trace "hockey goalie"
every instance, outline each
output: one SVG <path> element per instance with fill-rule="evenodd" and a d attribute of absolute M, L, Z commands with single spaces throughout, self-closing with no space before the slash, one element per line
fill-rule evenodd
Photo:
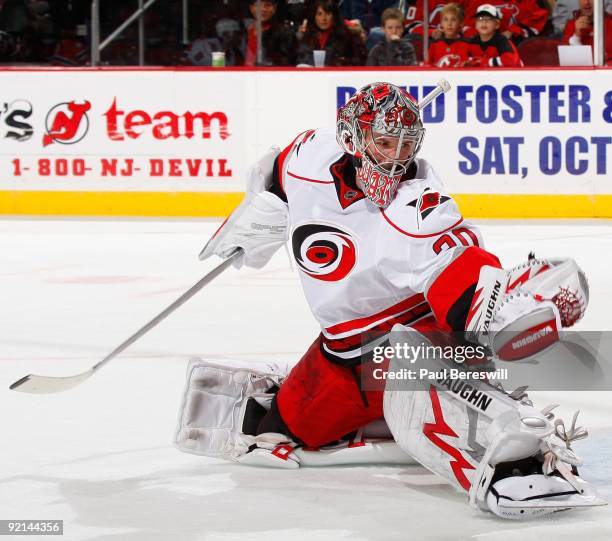
<path fill-rule="evenodd" d="M 486 249 L 479 229 L 464 219 L 429 162 L 417 157 L 425 135 L 418 102 L 402 88 L 388 83 L 374 83 L 360 88 L 338 112 L 336 129 L 313 129 L 300 134 L 284 150 L 272 149 L 249 170 L 247 196 L 201 251 L 201 260 L 213 255 L 225 258 L 241 249 L 239 264 L 261 269 L 287 241 L 297 264 L 305 296 L 321 328 L 320 334 L 292 370 L 251 368 L 247 363 L 223 366 L 203 361 L 191 363 L 175 442 L 180 450 L 233 460 L 248 465 L 293 469 L 312 465 L 397 462 L 421 464 L 468 494 L 472 506 L 508 518 L 525 518 L 573 508 L 603 504 L 592 487 L 578 475 L 579 460 L 570 447 L 573 440 L 586 436 L 585 430 L 555 418 L 551 407 L 537 409 L 523 392 L 510 392 L 481 380 L 475 388 L 492 404 L 484 411 L 462 396 L 435 382 L 418 389 L 372 388 L 362 385 L 375 366 L 371 354 L 378 346 L 429 341 L 431 336 L 461 335 L 466 342 L 482 346 L 493 359 L 517 361 L 547 349 L 558 340 L 561 329 L 577 323 L 588 305 L 588 286 L 583 272 L 571 258 L 538 259 L 533 256 L 516 268 L 503 269 L 498 258 Z M 422 359 L 417 362 L 431 367 L 454 363 L 446 359 Z M 401 359 L 391 358 L 388 370 L 401 368 Z"/>

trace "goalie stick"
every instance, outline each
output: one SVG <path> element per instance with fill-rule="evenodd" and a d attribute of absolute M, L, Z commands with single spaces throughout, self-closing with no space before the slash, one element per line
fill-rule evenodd
<path fill-rule="evenodd" d="M 71 376 L 58 377 L 30 374 L 14 382 L 9 388 L 16 391 L 38 394 L 47 394 L 65 391 L 75 387 L 90 377 L 98 370 L 118 355 L 187 301 L 224 271 L 236 260 L 243 255 L 243 250 L 239 247 L 226 259 L 203 277 L 188 290 L 160 313 L 135 333 L 118 346 L 103 359 L 89 369 L 81 373 Z"/>
<path fill-rule="evenodd" d="M 226 260 L 196 283 L 186 292 L 163 311 L 112 351 L 103 359 L 86 371 L 72 376 L 58 377 L 30 374 L 14 382 L 9 388 L 17 391 L 38 394 L 47 394 L 65 391 L 75 387 L 90 377 L 97 371 L 145 334 L 178 308 L 225 270 L 232 262 L 243 254 L 242 249 L 236 249 Z M 445 79 L 441 79 L 430 93 L 422 99 L 418 106 L 422 110 L 439 95 L 450 90 L 450 85 Z"/>
<path fill-rule="evenodd" d="M 437 86 L 418 103 L 419 110 L 422 110 L 431 102 L 436 99 L 438 95 L 449 91 L 451 87 L 447 80 L 441 79 L 437 82 Z"/>

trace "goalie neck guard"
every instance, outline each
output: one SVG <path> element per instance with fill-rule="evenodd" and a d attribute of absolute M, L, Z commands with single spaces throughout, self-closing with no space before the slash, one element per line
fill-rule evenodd
<path fill-rule="evenodd" d="M 400 87 L 387 83 L 378 82 L 365 86 L 358 90 L 338 112 L 336 130 L 337 141 L 343 150 L 356 159 L 357 180 L 366 197 L 379 207 L 386 208 L 393 199 L 399 183 L 420 150 L 425 132 L 419 113 L 417 102 L 410 94 Z"/>

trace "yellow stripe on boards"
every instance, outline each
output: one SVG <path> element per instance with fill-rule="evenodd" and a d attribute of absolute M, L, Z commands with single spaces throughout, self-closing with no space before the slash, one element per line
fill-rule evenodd
<path fill-rule="evenodd" d="M 241 202 L 245 194 L 241 192 L 83 192 L 61 191 L 0 191 L 0 214 L 11 215 L 102 216 L 141 217 L 225 217 Z"/>
<path fill-rule="evenodd" d="M 88 192 L 66 191 L 0 191 L 0 215 L 71 216 L 165 217 L 225 217 L 238 205 L 244 196 L 243 192 Z M 612 195 L 496 194 L 454 194 L 463 216 L 473 218 L 612 218 Z"/>
<path fill-rule="evenodd" d="M 612 218 L 612 195 L 594 195 L 574 194 L 570 195 L 534 194 L 455 194 L 453 195 L 465 217 L 482 218 Z"/>

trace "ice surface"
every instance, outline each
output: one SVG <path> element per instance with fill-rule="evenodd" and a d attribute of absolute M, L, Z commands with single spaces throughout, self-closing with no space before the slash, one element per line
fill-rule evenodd
<path fill-rule="evenodd" d="M 296 361 L 318 332 L 301 293 L 298 278 L 281 251 L 264 271 L 231 270 L 88 381 L 73 390 L 58 395 L 34 396 L 9 391 L 7 385 L 26 374 L 69 375 L 90 367 L 204 275 L 216 262 L 199 262 L 196 256 L 217 224 L 203 221 L 6 220 L 0 224 L 0 519 L 64 519 L 65 540 L 161 541 L 306 540 L 477 539 L 481 540 L 608 539 L 612 530 L 612 508 L 606 507 L 559 515 L 544 520 L 516 523 L 473 512 L 467 507 L 465 495 L 454 491 L 420 467 L 366 467 L 273 471 L 256 469 L 179 453 L 171 445 L 188 357 Z M 508 266 L 523 261 L 530 249 L 543 256 L 572 254 L 587 272 L 591 286 L 591 303 L 580 329 L 611 330 L 610 305 L 611 293 L 612 223 L 582 221 L 559 222 L 482 222 L 487 245 Z M 534 393 L 538 406 L 557 401 L 566 417 L 577 407 L 592 436 L 575 447 L 587 463 L 583 477 L 596 482 L 602 495 L 612 500 L 612 393 Z"/>

